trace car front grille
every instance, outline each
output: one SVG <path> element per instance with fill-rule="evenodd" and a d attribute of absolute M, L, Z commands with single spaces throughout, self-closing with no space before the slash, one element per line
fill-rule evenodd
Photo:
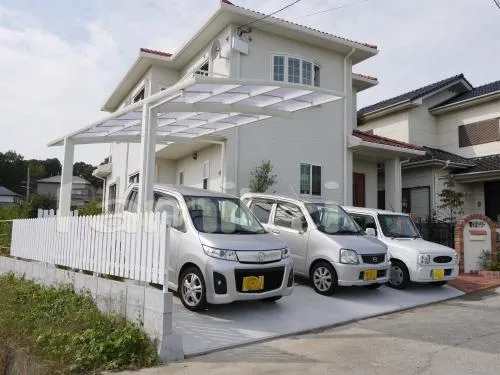
<path fill-rule="evenodd" d="M 437 256 L 432 260 L 436 263 L 450 263 L 452 261 L 452 257 L 448 256 Z"/>
<path fill-rule="evenodd" d="M 368 264 L 376 264 L 383 263 L 385 260 L 385 254 L 374 254 L 372 255 L 362 255 L 362 257 L 363 263 Z"/>
<path fill-rule="evenodd" d="M 284 271 L 284 267 L 275 267 L 271 268 L 249 269 L 235 269 L 235 276 L 236 288 L 238 292 L 243 293 L 260 293 L 278 289 L 283 285 Z M 242 289 L 243 282 L 243 278 L 248 276 L 253 276 L 257 277 L 262 276 L 264 277 L 264 288 L 259 291 L 249 291 L 243 292 Z"/>

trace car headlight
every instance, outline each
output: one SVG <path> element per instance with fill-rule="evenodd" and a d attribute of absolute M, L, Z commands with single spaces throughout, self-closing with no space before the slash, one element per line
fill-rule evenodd
<path fill-rule="evenodd" d="M 340 263 L 349 264 L 359 264 L 359 260 L 356 251 L 348 249 L 340 249 Z"/>
<path fill-rule="evenodd" d="M 226 260 L 231 261 L 238 261 L 238 258 L 236 252 L 232 250 L 218 249 L 203 245 L 203 249 L 206 255 L 214 258 Z"/>
<path fill-rule="evenodd" d="M 429 254 L 420 254 L 418 259 L 418 263 L 423 265 L 428 264 L 430 264 L 431 259 L 431 255 Z"/>
<path fill-rule="evenodd" d="M 290 256 L 290 252 L 288 248 L 283 248 L 281 251 L 282 259 L 288 258 Z"/>

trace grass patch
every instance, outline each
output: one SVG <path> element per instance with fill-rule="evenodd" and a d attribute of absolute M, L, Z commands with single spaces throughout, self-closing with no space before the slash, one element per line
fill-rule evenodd
<path fill-rule="evenodd" d="M 53 374 L 96 373 L 106 370 L 116 370 L 133 369 L 152 366 L 159 362 L 154 345 L 146 334 L 138 325 L 127 322 L 124 318 L 100 313 L 89 295 L 79 295 L 70 287 L 45 288 L 27 280 L 15 278 L 12 274 L 0 277 L 0 358 L 8 353 L 23 352 L 32 357 L 38 358 L 43 363 L 43 372 L 37 369 L 36 374 Z M 0 375 L 4 369 L 0 368 Z"/>

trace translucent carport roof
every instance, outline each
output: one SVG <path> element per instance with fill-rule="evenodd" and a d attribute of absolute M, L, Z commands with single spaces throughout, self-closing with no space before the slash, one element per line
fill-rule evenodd
<path fill-rule="evenodd" d="M 222 130 L 274 117 L 289 118 L 293 112 L 344 98 L 342 93 L 316 87 L 278 82 L 226 79 L 196 76 L 187 79 L 167 89 L 117 111 L 103 119 L 57 140 L 50 142 L 49 146 L 63 145 L 66 138 L 77 144 L 107 143 L 116 142 L 137 143 L 141 141 L 142 120 L 149 118 L 150 124 L 156 124 L 156 143 L 161 144 L 191 140 Z M 143 111 L 146 106 L 151 112 L 144 117 Z"/>

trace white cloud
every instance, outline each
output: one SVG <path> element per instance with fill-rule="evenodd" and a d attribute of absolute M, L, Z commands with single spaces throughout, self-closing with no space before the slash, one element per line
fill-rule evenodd
<path fill-rule="evenodd" d="M 88 6 L 92 11 L 85 15 L 59 14 L 54 10 L 50 16 L 0 5 L 0 150 L 14 149 L 28 157 L 42 158 L 62 155 L 59 148 L 50 149 L 45 146 L 48 141 L 85 125 L 100 116 L 99 109 L 106 98 L 129 67 L 141 46 L 170 51 L 178 49 L 197 29 L 217 7 L 218 0 L 205 1 L 193 0 L 143 0 L 138 7 L 137 0 L 123 0 L 118 3 L 89 0 Z M 365 105 L 463 71 L 474 85 L 500 79 L 497 66 L 500 56 L 498 47 L 500 12 L 491 1 L 449 0 L 372 0 L 312 17 L 302 17 L 316 11 L 354 2 L 355 0 L 303 0 L 278 16 L 348 38 L 379 44 L 380 55 L 355 67 L 355 71 L 374 75 L 380 78 L 380 86 L 361 93 L 358 104 Z M 265 12 L 274 11 L 287 4 L 290 0 L 234 0 L 235 4 Z M 108 147 L 77 147 L 76 159 L 99 162 L 105 155 Z"/>

